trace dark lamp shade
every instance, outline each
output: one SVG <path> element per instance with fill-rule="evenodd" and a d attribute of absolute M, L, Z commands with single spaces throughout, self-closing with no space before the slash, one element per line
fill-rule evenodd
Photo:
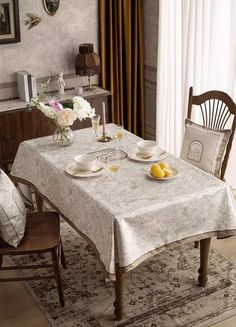
<path fill-rule="evenodd" d="M 93 44 L 87 43 L 79 45 L 79 53 L 76 57 L 75 63 L 76 73 L 76 74 L 82 76 L 92 76 L 92 75 L 100 73 L 100 60 L 98 54 L 94 52 Z"/>

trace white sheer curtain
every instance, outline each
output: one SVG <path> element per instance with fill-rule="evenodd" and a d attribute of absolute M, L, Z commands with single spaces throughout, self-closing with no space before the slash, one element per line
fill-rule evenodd
<path fill-rule="evenodd" d="M 193 86 L 195 94 L 201 93 L 211 89 L 216 89 L 224 91 L 228 93 L 232 96 L 236 95 L 234 82 L 235 74 L 236 51 L 235 47 L 236 35 L 236 7 L 235 0 L 159 0 L 159 28 L 157 72 L 157 110 L 156 121 L 157 139 L 162 147 L 174 154 L 178 156 L 181 148 L 184 129 L 184 120 L 186 117 L 189 86 Z"/>

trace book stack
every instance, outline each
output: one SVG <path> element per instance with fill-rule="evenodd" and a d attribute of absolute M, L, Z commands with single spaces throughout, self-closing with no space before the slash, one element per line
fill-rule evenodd
<path fill-rule="evenodd" d="M 23 101 L 28 102 L 30 102 L 32 98 L 36 97 L 37 96 L 37 92 L 36 77 L 33 76 L 25 71 L 19 71 L 15 74 L 17 74 L 17 81 L 19 98 Z"/>

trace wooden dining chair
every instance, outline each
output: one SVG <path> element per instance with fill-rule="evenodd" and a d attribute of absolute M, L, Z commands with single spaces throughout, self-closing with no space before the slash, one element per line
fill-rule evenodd
<path fill-rule="evenodd" d="M 64 253 L 60 237 L 60 226 L 59 215 L 55 212 L 44 212 L 42 213 L 31 213 L 26 215 L 26 228 L 24 236 L 17 248 L 15 248 L 7 244 L 0 238 L 0 271 L 15 270 L 46 268 L 53 268 L 55 274 L 44 276 L 29 276 L 0 278 L 0 282 L 22 281 L 27 280 L 55 279 L 57 284 L 57 289 L 61 306 L 64 306 L 64 300 L 63 289 L 60 275 L 59 264 L 59 255 L 61 258 L 62 267 L 66 268 Z M 37 265 L 10 266 L 4 267 L 2 265 L 4 255 L 8 255 L 12 256 L 23 255 L 41 254 L 44 253 L 50 253 L 53 264 Z"/>
<path fill-rule="evenodd" d="M 193 87 L 190 87 L 189 92 L 188 109 L 187 118 L 191 120 L 192 119 L 193 107 L 194 105 L 194 110 L 199 110 L 201 113 L 202 121 L 202 125 L 206 127 L 210 128 L 214 130 L 224 130 L 227 125 L 227 129 L 231 129 L 232 132 L 227 145 L 224 157 L 221 168 L 221 179 L 223 180 L 227 166 L 230 152 L 232 145 L 233 140 L 236 127 L 236 106 L 233 100 L 227 93 L 220 91 L 215 90 L 209 91 L 199 95 L 193 95 Z M 226 123 L 230 122 L 229 126 Z"/>
<path fill-rule="evenodd" d="M 190 87 L 189 92 L 188 109 L 187 118 L 192 120 L 193 108 L 194 105 L 194 110 L 200 110 L 202 121 L 202 125 L 206 127 L 210 128 L 214 130 L 224 130 L 227 125 L 227 129 L 231 129 L 232 132 L 227 145 L 223 161 L 222 161 L 220 178 L 224 181 L 224 177 L 228 162 L 233 140 L 236 127 L 236 106 L 233 100 L 227 93 L 220 91 L 215 90 L 209 91 L 199 95 L 193 95 L 193 87 Z M 195 247 L 198 247 L 198 241 L 195 242 Z"/>

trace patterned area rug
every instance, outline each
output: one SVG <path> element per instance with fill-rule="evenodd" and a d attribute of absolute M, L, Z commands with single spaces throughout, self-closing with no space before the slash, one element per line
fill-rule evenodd
<path fill-rule="evenodd" d="M 97 327 L 102 326 L 109 327 L 113 326 L 152 327 L 172 327 L 209 326 L 236 314 L 236 265 L 226 259 L 213 249 L 211 250 L 209 264 L 209 282 L 206 288 L 197 287 L 197 272 L 199 264 L 199 250 L 194 248 L 192 243 L 165 252 L 148 260 L 126 275 L 126 284 L 125 299 L 127 315 L 123 321 L 119 322 L 114 321 L 113 314 L 114 288 L 112 282 L 105 283 L 100 267 L 95 258 L 93 250 L 67 223 L 62 222 L 62 236 L 68 269 L 61 269 L 63 278 L 66 304 L 64 308 L 60 307 L 54 281 L 33 281 L 25 284 L 53 327 Z M 36 256 L 23 256 L 19 259 L 13 258 L 17 263 L 28 264 L 36 261 Z M 44 263 L 48 262 L 48 257 L 40 256 L 40 262 Z"/>

